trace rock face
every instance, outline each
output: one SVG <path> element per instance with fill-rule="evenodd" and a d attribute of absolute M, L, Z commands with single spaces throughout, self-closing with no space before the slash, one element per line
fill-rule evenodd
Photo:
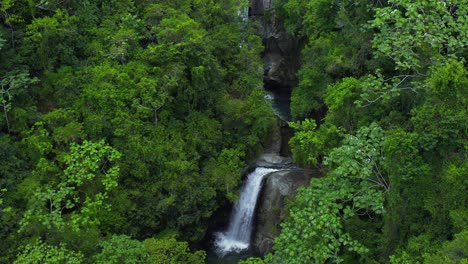
<path fill-rule="evenodd" d="M 258 158 L 252 166 L 254 168 L 258 167 L 262 167 L 280 169 L 289 169 L 296 168 L 296 167 L 292 162 L 292 158 L 288 157 L 282 157 L 275 153 L 266 153 L 268 154 L 264 154 Z"/>
<path fill-rule="evenodd" d="M 265 51 L 264 59 L 265 67 L 265 75 L 264 79 L 266 86 L 273 90 L 277 90 L 279 88 L 286 89 L 283 91 L 278 92 L 289 92 L 296 86 L 297 82 L 296 73 L 300 65 L 298 60 L 300 51 L 298 41 L 293 38 L 284 31 L 280 30 L 272 24 L 267 24 L 264 31 Z"/>
<path fill-rule="evenodd" d="M 259 202 L 256 214 L 256 231 L 253 239 L 253 243 L 255 250 L 264 255 L 272 251 L 275 237 L 279 235 L 280 231 L 279 225 L 284 218 L 286 198 L 292 198 L 296 193 L 298 188 L 308 184 L 310 180 L 310 175 L 301 169 L 293 169 L 291 170 L 279 171 L 267 175 L 264 181 L 264 186 L 260 196 Z"/>
<path fill-rule="evenodd" d="M 270 0 L 252 0 L 251 3 L 251 11 L 252 15 L 263 15 L 265 11 L 269 11 L 272 7 L 272 1 Z"/>
<path fill-rule="evenodd" d="M 292 129 L 288 125 L 288 123 L 278 118 L 277 121 L 277 125 L 272 133 L 272 136 L 270 141 L 270 145 L 266 146 L 265 153 L 273 153 L 281 155 L 279 156 L 287 157 L 291 156 L 291 151 L 290 151 L 288 143 L 292 135 Z"/>
<path fill-rule="evenodd" d="M 288 34 L 281 23 L 275 11 L 272 0 L 251 0 L 249 19 L 259 22 L 258 34 L 262 37 L 265 48 L 263 58 L 265 65 L 265 73 L 264 78 L 265 88 L 274 94 L 273 109 L 278 111 L 277 116 L 279 117 L 278 130 L 274 133 L 271 146 L 267 149 L 266 153 L 247 169 L 252 171 L 256 167 L 283 169 L 265 176 L 263 188 L 260 194 L 255 217 L 256 221 L 253 243 L 254 249 L 263 255 L 271 252 L 275 237 L 279 235 L 280 231 L 279 225 L 284 218 L 286 199 L 294 197 L 299 187 L 308 184 L 310 180 L 310 174 L 294 165 L 291 158 L 283 156 L 290 156 L 290 151 L 288 143 L 293 131 L 288 127 L 289 118 L 281 118 L 291 116 L 282 110 L 286 105 L 289 110 L 289 98 L 292 90 L 297 84 L 296 73 L 300 66 L 299 56 L 302 45 L 302 41 Z M 286 100 L 279 99 L 286 98 Z"/>
<path fill-rule="evenodd" d="M 251 11 L 250 13 L 251 19 L 259 21 L 261 26 L 258 32 L 262 37 L 265 47 L 264 53 L 265 71 L 264 81 L 267 89 L 275 90 L 278 92 L 290 93 L 293 88 L 297 85 L 296 73 L 300 65 L 299 58 L 301 47 L 301 41 L 288 34 L 281 23 L 279 23 L 278 18 L 273 7 L 271 0 L 251 0 Z"/>

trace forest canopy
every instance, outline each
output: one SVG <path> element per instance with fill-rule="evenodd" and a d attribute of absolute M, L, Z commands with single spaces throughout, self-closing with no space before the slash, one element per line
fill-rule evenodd
<path fill-rule="evenodd" d="M 4 0 L 0 3 L 0 224 L 0 263 L 205 263 L 206 253 L 198 247 L 215 212 L 236 200 L 243 168 L 267 147 L 276 127 L 276 119 L 265 97 L 263 86 L 264 65 L 261 57 L 264 47 L 258 28 L 262 26 L 241 16 L 251 3 L 246 0 L 126 0 L 78 1 Z M 262 23 L 273 23 L 300 44 L 300 68 L 291 95 L 291 107 L 293 136 L 289 142 L 294 162 L 305 168 L 320 171 L 307 186 L 301 188 L 287 206 L 288 211 L 271 253 L 241 263 L 468 263 L 468 0 L 390 1 L 300 0 L 274 0 Z"/>
<path fill-rule="evenodd" d="M 238 16 L 238 11 L 247 8 L 247 1 L 134 1 L 126 0 L 82 1 L 4 1 L 0 5 L 0 107 L 0 172 L 1 206 L 0 263 L 35 263 L 46 260 L 50 263 L 181 263 L 203 263 L 205 252 L 189 250 L 188 243 L 199 242 L 205 233 L 208 221 L 216 209 L 236 199 L 241 172 L 247 162 L 261 152 L 268 142 L 275 120 L 264 97 L 262 86 L 261 38 L 253 34 L 251 26 Z"/>
<path fill-rule="evenodd" d="M 274 252 L 263 259 L 254 258 L 242 263 L 466 263 L 468 256 L 467 230 L 468 226 L 468 72 L 467 68 L 468 48 L 468 2 L 464 0 L 456 1 L 408 1 L 404 0 L 374 1 L 289 0 L 276 2 L 276 14 L 290 34 L 304 40 L 298 86 L 292 91 L 291 110 L 295 120 L 290 124 L 296 131 L 290 143 L 294 160 L 306 167 L 315 167 L 321 169 L 321 177 L 312 179 L 310 185 L 301 189 L 290 205 L 289 215 L 282 225 L 282 232 L 275 240 Z"/>

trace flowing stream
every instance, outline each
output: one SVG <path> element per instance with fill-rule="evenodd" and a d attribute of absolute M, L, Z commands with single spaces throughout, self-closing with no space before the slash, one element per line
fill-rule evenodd
<path fill-rule="evenodd" d="M 278 169 L 266 168 L 262 167 L 258 167 L 248 175 L 245 183 L 241 191 L 239 200 L 236 203 L 232 212 L 228 228 L 226 231 L 216 233 L 215 237 L 215 245 L 217 253 L 221 256 L 223 256 L 231 252 L 239 252 L 248 248 L 249 247 L 252 231 L 253 220 L 258 197 L 260 191 L 263 177 L 272 172 L 278 171 Z"/>
<path fill-rule="evenodd" d="M 269 174 L 283 169 L 279 169 L 262 167 L 256 167 L 255 170 L 248 174 L 241 190 L 239 199 L 233 207 L 227 227 L 224 231 L 219 231 L 214 233 L 214 241 L 210 239 L 210 249 L 208 253 L 207 263 L 221 263 L 225 264 L 238 263 L 239 260 L 248 258 L 257 254 L 250 246 L 253 230 L 256 206 L 262 186 L 262 180 Z M 270 102 L 272 110 L 277 117 L 284 122 L 291 122 L 290 101 L 290 93 L 281 93 L 276 90 L 269 90 L 269 92 L 264 98 Z M 272 157 L 280 157 L 282 138 L 280 127 L 278 127 L 276 140 L 274 139 L 272 145 L 266 151 L 265 155 L 272 155 Z M 239 17 L 246 23 L 249 19 L 249 7 L 246 7 L 238 12 Z M 270 159 L 272 164 L 277 164 L 276 161 L 282 162 L 280 160 Z"/>
<path fill-rule="evenodd" d="M 288 122 L 292 121 L 291 111 L 290 110 L 290 96 L 289 94 L 285 94 L 270 92 L 264 98 L 270 101 L 271 101 L 271 106 L 274 113 L 278 118 L 286 122 Z"/>

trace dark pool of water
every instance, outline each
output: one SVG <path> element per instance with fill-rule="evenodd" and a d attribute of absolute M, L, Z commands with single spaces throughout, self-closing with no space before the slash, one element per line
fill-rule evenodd
<path fill-rule="evenodd" d="M 278 117 L 287 122 L 291 121 L 292 119 L 290 108 L 290 95 L 288 94 L 282 93 L 278 93 L 271 91 L 270 90 L 265 98 L 271 101 L 271 105 L 273 110 Z"/>

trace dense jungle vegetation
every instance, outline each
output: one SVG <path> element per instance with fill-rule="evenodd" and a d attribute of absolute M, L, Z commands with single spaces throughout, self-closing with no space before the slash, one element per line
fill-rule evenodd
<path fill-rule="evenodd" d="M 0 263 L 35 263 L 44 259 L 48 263 L 160 263 L 202 263 L 206 253 L 199 251 L 191 254 L 187 244 L 201 240 L 210 216 L 221 205 L 236 198 L 241 171 L 247 161 L 260 153 L 276 121 L 264 97 L 262 86 L 263 66 L 260 57 L 262 42 L 237 14 L 248 3 L 241 1 L 132 1 L 128 0 L 80 1 L 19 1 L 5 0 L 0 3 L 1 21 L 0 33 L 1 55 L 0 75 L 1 93 L 0 143 L 1 199 Z"/>
<path fill-rule="evenodd" d="M 256 24 L 238 16 L 249 5 L 248 1 L 232 0 L 1 0 L 0 12 L 0 263 L 204 263 L 206 253 L 194 247 L 204 236 L 210 218 L 216 210 L 236 199 L 242 169 L 269 144 L 276 120 L 263 94 L 262 38 L 256 35 Z M 298 82 L 291 95 L 292 128 L 296 131 L 290 142 L 294 161 L 302 166 L 320 168 L 321 177 L 311 179 L 310 186 L 302 188 L 289 204 L 289 213 L 275 242 L 274 252 L 262 258 L 251 258 L 243 263 L 468 263 L 468 69 L 468 0 L 422 0 L 357 1 L 337 0 L 276 0 L 268 18 L 281 22 L 288 33 L 303 43 Z"/>
<path fill-rule="evenodd" d="M 297 132 L 290 142 L 295 161 L 305 166 L 320 166 L 324 177 L 312 179 L 309 187 L 301 189 L 290 207 L 289 217 L 282 225 L 282 233 L 275 241 L 275 252 L 265 257 L 265 263 L 428 263 L 432 264 L 468 263 L 468 72 L 466 67 L 468 55 L 468 1 L 406 0 L 372 1 L 291 0 L 277 2 L 276 10 L 290 33 L 305 40 L 301 56 L 302 66 L 298 74 L 299 84 L 292 92 L 291 109 L 295 121 L 291 125 Z M 250 259 L 247 263 L 264 263 L 259 259 Z"/>

